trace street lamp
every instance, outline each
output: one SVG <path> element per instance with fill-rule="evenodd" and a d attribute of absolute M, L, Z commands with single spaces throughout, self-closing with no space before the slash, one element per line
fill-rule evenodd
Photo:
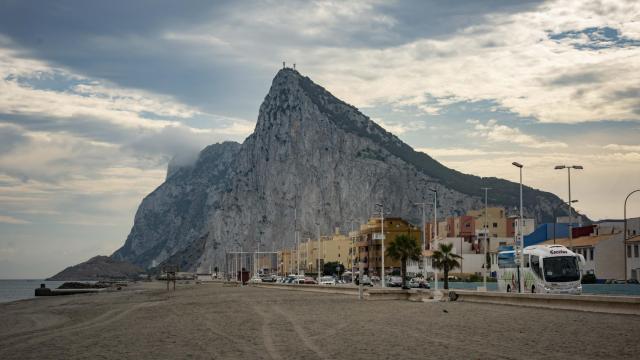
<path fill-rule="evenodd" d="M 484 242 L 483 246 L 484 250 L 484 264 L 483 285 L 485 292 L 487 288 L 487 268 L 488 266 L 487 257 L 488 237 L 487 239 L 488 225 L 487 217 L 488 207 L 488 191 L 492 188 L 485 187 L 481 189 L 483 189 L 485 193 L 485 201 L 484 224 Z"/>
<path fill-rule="evenodd" d="M 317 282 L 319 286 L 320 284 L 321 273 L 320 266 L 320 257 L 321 241 L 320 228 L 320 224 L 316 222 L 317 230 L 318 247 L 317 254 Z"/>
<path fill-rule="evenodd" d="M 571 176 L 570 178 L 571 169 L 582 170 L 584 166 L 578 165 L 570 165 L 572 166 L 564 165 L 558 165 L 553 169 L 560 170 L 567 169 L 568 177 L 568 188 L 569 204 L 571 201 Z M 569 206 L 569 247 L 572 251 L 572 230 L 573 226 L 572 221 L 572 209 L 570 203 Z"/>
<path fill-rule="evenodd" d="M 553 227 L 554 233 L 554 244 L 556 244 L 556 229 L 557 219 L 556 214 L 559 207 L 563 205 L 569 205 L 570 209 L 571 207 L 569 202 L 564 202 L 555 207 L 553 212 L 554 220 L 554 229 Z M 572 200 L 571 203 L 576 203 L 579 201 L 577 200 Z"/>
<path fill-rule="evenodd" d="M 625 199 L 624 206 L 624 225 L 623 244 L 625 253 L 624 258 L 624 263 L 625 267 L 624 271 L 625 277 L 625 284 L 627 280 L 627 225 L 627 215 L 626 217 L 627 202 L 629 198 L 633 193 L 640 192 L 640 188 L 629 193 Z"/>
<path fill-rule="evenodd" d="M 524 285 L 522 280 L 521 282 L 521 268 L 524 264 L 524 257 L 523 252 L 524 248 L 523 233 L 523 196 L 522 173 L 523 165 L 517 162 L 512 162 L 512 166 L 513 165 L 519 168 L 520 178 L 520 214 L 519 227 L 518 225 L 519 230 L 520 256 L 519 255 L 520 260 L 518 266 L 518 272 L 519 292 L 522 293 L 524 292 Z M 517 251 L 517 245 L 516 248 Z"/>
<path fill-rule="evenodd" d="M 423 240 L 423 251 L 427 251 L 426 234 L 426 220 L 425 216 L 426 210 L 426 205 L 428 205 L 424 202 L 420 202 L 422 203 L 415 203 L 412 205 L 417 206 L 422 206 L 422 218 Z M 426 256 L 423 255 L 423 274 L 426 282 L 426 271 L 427 261 Z"/>
<path fill-rule="evenodd" d="M 352 280 L 352 284 L 355 284 L 355 272 L 356 260 L 355 262 L 356 256 L 355 258 L 357 248 L 356 245 L 356 236 L 353 236 L 354 231 L 353 224 L 357 222 L 359 222 L 355 219 L 350 219 L 351 228 L 350 237 L 352 237 L 351 260 L 351 270 L 352 274 L 351 276 Z"/>
<path fill-rule="evenodd" d="M 384 265 L 385 256 L 384 239 L 385 241 L 384 226 L 384 208 L 383 204 L 381 204 L 377 203 L 376 206 L 380 208 L 381 224 L 381 285 L 383 288 L 386 287 L 385 282 L 385 263 Z"/>
<path fill-rule="evenodd" d="M 438 225 L 437 220 L 437 190 L 433 188 L 429 188 L 430 191 L 434 193 L 434 239 L 433 244 L 434 242 L 433 250 L 431 251 L 436 251 L 437 249 Z M 432 266 L 434 273 L 434 290 L 437 291 L 438 289 L 438 276 L 437 267 L 433 266 L 433 256 L 432 258 Z"/>

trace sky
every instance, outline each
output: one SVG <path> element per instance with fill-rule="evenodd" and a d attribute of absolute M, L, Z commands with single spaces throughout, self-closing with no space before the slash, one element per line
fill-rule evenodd
<path fill-rule="evenodd" d="M 567 201 L 567 171 L 554 170 L 555 165 L 582 165 L 585 169 L 572 171 L 571 187 L 577 210 L 594 219 L 622 218 L 625 195 L 640 187 L 640 3 L 636 1 L 474 1 L 225 1 L 55 1 L 7 0 L 0 3 L 0 278 L 43 278 L 98 254 L 110 254 L 124 243 L 140 200 L 163 182 L 169 159 L 189 156 L 209 144 L 226 140 L 242 141 L 253 131 L 260 105 L 276 72 L 285 61 L 344 101 L 350 103 L 410 145 L 456 170 L 482 176 L 496 176 L 518 182 L 518 171 L 510 162 L 523 163 L 524 184 L 554 193 Z M 640 195 L 629 201 L 628 215 L 640 217 Z"/>

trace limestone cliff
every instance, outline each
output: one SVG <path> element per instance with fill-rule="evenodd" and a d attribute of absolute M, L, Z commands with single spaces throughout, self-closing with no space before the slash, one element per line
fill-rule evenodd
<path fill-rule="evenodd" d="M 269 92 L 261 105 L 255 131 L 241 144 L 231 142 L 212 145 L 203 150 L 195 164 L 188 166 L 171 166 L 165 183 L 144 199 L 136 215 L 134 225 L 124 246 L 112 255 L 145 267 L 155 266 L 170 258 L 194 270 L 223 265 L 225 249 L 256 249 L 260 243 L 261 249 L 273 249 L 293 244 L 294 211 L 297 211 L 297 227 L 301 233 L 308 232 L 315 235 L 318 222 L 321 233 L 326 234 L 339 227 L 345 231 L 351 227 L 352 221 L 363 222 L 373 214 L 375 203 L 383 203 L 392 216 L 401 216 L 418 224 L 421 214 L 412 204 L 433 199 L 429 188 L 438 189 L 439 217 L 446 216 L 481 206 L 481 186 L 493 187 L 491 205 L 502 205 L 512 209 L 519 203 L 518 184 L 495 178 L 481 178 L 448 169 L 424 153 L 417 152 L 354 108 L 338 99 L 293 69 L 282 69 L 275 77 Z M 562 201 L 552 194 L 525 187 L 526 214 L 540 220 L 552 218 L 552 209 Z"/>

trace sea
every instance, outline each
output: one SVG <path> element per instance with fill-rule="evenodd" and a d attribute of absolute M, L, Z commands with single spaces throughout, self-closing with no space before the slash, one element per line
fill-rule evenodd
<path fill-rule="evenodd" d="M 44 283 L 47 287 L 52 289 L 57 287 L 64 283 L 64 281 L 47 281 L 40 279 L 14 280 L 6 280 L 0 279 L 0 303 L 10 302 L 13 301 L 34 298 L 35 296 L 35 289 L 40 287 L 40 284 Z"/>

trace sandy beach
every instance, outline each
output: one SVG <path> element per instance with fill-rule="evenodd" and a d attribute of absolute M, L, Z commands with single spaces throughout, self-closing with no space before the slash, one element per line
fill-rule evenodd
<path fill-rule="evenodd" d="M 454 302 L 446 303 L 416 303 L 405 301 L 361 301 L 349 296 L 246 287 L 224 287 L 220 284 L 179 284 L 176 292 L 166 292 L 162 283 L 136 284 L 126 290 L 111 293 L 39 298 L 0 305 L 0 359 L 126 359 L 323 359 L 526 358 L 571 358 L 576 359 L 637 358 L 640 348 L 637 335 L 640 331 L 640 317 Z"/>

